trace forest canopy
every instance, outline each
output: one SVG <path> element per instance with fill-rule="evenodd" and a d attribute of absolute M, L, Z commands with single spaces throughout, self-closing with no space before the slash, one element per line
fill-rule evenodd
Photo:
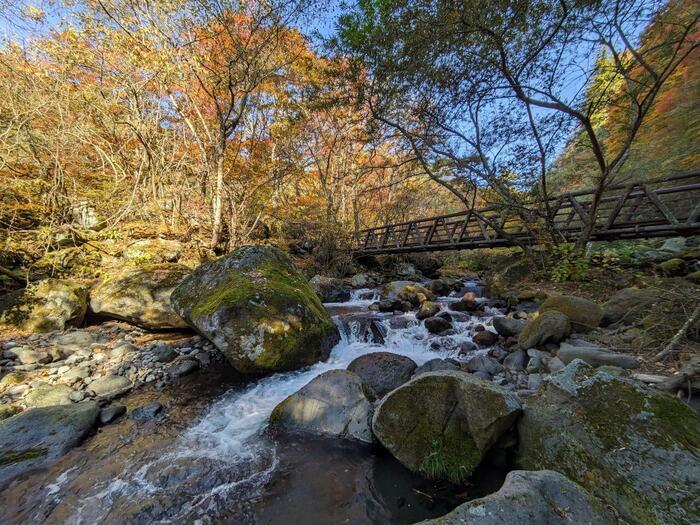
<path fill-rule="evenodd" d="M 698 5 L 690 0 L 653 1 L 627 0 L 510 2 L 366 0 L 336 9 L 343 14 L 336 20 L 322 14 L 327 6 L 308 1 L 81 0 L 69 2 L 0 3 L 0 16 L 6 29 L 0 52 L 0 149 L 2 266 L 25 268 L 36 264 L 56 243 L 56 231 L 76 235 L 75 228 L 93 228 L 96 242 L 120 238 L 173 237 L 192 244 L 203 258 L 266 238 L 327 254 L 350 244 L 353 233 L 368 226 L 497 202 L 518 206 L 534 197 L 582 187 L 604 188 L 632 177 L 651 177 L 696 169 L 699 155 Z"/>

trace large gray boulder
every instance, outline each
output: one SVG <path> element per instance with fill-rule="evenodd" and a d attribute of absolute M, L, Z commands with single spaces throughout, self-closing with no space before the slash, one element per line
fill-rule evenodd
<path fill-rule="evenodd" d="M 527 349 L 548 343 L 557 343 L 566 338 L 571 333 L 571 324 L 567 315 L 558 311 L 547 311 L 528 321 L 518 338 L 518 344 L 523 349 Z"/>
<path fill-rule="evenodd" d="M 650 288 L 625 288 L 614 294 L 603 307 L 603 313 L 601 323 L 602 326 L 607 326 L 618 323 L 622 325 L 633 325 L 643 319 L 646 314 L 650 311 L 654 304 L 658 299 L 658 291 Z"/>
<path fill-rule="evenodd" d="M 174 263 L 159 263 L 126 268 L 107 273 L 103 279 L 90 293 L 90 309 L 97 314 L 126 321 L 150 329 L 162 329 L 183 328 L 188 325 L 173 309 L 170 302 L 171 295 L 176 286 L 192 271 L 186 266 Z"/>
<path fill-rule="evenodd" d="M 75 404 L 34 408 L 0 422 L 0 487 L 18 475 L 38 467 L 44 467 L 76 446 L 93 428 L 99 414 L 99 409 L 96 403 L 87 402 Z"/>
<path fill-rule="evenodd" d="M 270 416 L 270 428 L 275 431 L 306 433 L 328 437 L 347 439 L 370 443 L 373 441 L 370 425 L 372 406 L 365 395 L 361 378 L 352 372 L 345 370 L 331 370 L 318 376 L 297 392 L 287 398 L 274 408 Z"/>
<path fill-rule="evenodd" d="M 613 376 L 577 360 L 545 381 L 538 395 L 528 398 L 528 405 L 518 425 L 519 438 L 518 465 L 528 470 L 552 469 L 562 473 L 614 507 L 626 522 L 638 524 L 681 523 L 700 523 L 700 429 L 700 415 L 681 401 L 671 396 L 648 388 L 633 380 Z"/>
<path fill-rule="evenodd" d="M 583 525 L 614 525 L 618 523 L 614 517 L 601 503 L 578 485 L 557 472 L 549 470 L 540 471 L 513 471 L 509 472 L 503 485 L 497 492 L 461 505 L 448 514 L 439 518 L 421 522 L 417 525 L 561 525 L 569 523 Z"/>
<path fill-rule="evenodd" d="M 196 330 L 219 348 L 234 368 L 242 372 L 261 374 L 300 368 L 327 358 L 331 349 L 340 339 L 338 329 L 303 275 L 293 264 L 287 255 L 274 246 L 246 246 L 213 262 L 201 265 L 174 290 L 171 301 L 176 311 Z"/>
<path fill-rule="evenodd" d="M 593 301 L 581 297 L 562 295 L 549 297 L 543 302 L 538 311 L 542 313 L 549 311 L 557 311 L 566 315 L 569 319 L 574 330 L 580 332 L 587 332 L 597 327 L 600 323 L 603 316 L 603 311 L 599 305 Z"/>
<path fill-rule="evenodd" d="M 334 278 L 319 275 L 315 275 L 309 282 L 310 286 L 324 303 L 339 302 L 344 302 L 350 300 L 350 289 L 346 287 L 342 280 Z"/>
<path fill-rule="evenodd" d="M 375 409 L 372 426 L 375 437 L 403 464 L 411 470 L 432 479 L 448 480 L 454 483 L 463 483 L 481 462 L 485 454 L 514 423 L 520 413 L 520 403 L 514 394 L 489 382 L 478 379 L 465 372 L 457 371 L 441 371 L 422 374 L 388 394 Z"/>
<path fill-rule="evenodd" d="M 362 379 L 366 392 L 370 400 L 380 399 L 389 392 L 409 381 L 418 365 L 410 358 L 388 352 L 376 352 L 359 356 L 348 365 L 347 369 L 356 374 Z"/>
<path fill-rule="evenodd" d="M 11 327 L 34 332 L 49 332 L 79 326 L 82 322 L 86 313 L 88 288 L 84 284 L 62 279 L 46 279 L 32 284 L 25 289 L 7 294 L 0 299 L 0 327 Z"/>

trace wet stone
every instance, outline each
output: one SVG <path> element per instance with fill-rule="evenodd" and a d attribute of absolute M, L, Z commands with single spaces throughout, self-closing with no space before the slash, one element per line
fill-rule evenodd
<path fill-rule="evenodd" d="M 132 411 L 130 417 L 136 421 L 147 421 L 157 419 L 161 419 L 165 417 L 164 407 L 160 402 L 154 401 L 141 406 Z"/>
<path fill-rule="evenodd" d="M 99 417 L 101 425 L 105 425 L 111 423 L 121 416 L 126 413 L 127 408 L 123 405 L 110 405 L 101 409 Z"/>

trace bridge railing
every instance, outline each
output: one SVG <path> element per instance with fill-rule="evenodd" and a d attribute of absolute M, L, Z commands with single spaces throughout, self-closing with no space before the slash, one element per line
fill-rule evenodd
<path fill-rule="evenodd" d="M 477 248 L 515 245 L 519 243 L 535 243 L 547 232 L 552 232 L 564 239 L 575 240 L 584 228 L 594 220 L 592 239 L 656 237 L 700 232 L 700 171 L 666 178 L 618 185 L 607 188 L 600 200 L 598 211 L 593 219 L 590 212 L 594 192 L 590 190 L 568 193 L 551 197 L 547 202 L 533 202 L 519 208 L 506 205 L 494 205 L 477 210 L 469 210 L 446 215 L 424 218 L 362 230 L 356 240 L 355 251 L 366 254 Z"/>

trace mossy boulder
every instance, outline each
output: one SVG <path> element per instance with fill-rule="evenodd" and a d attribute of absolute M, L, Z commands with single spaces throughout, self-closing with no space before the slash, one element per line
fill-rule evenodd
<path fill-rule="evenodd" d="M 541 313 L 553 310 L 558 311 L 566 315 L 569 319 L 574 330 L 578 332 L 587 332 L 599 326 L 603 315 L 603 311 L 599 305 L 593 301 L 581 297 L 562 295 L 549 297 L 543 302 L 538 311 Z"/>
<path fill-rule="evenodd" d="M 78 445 L 83 438 L 89 434 L 94 427 L 99 413 L 99 408 L 96 403 L 86 402 L 75 404 L 35 408 L 11 417 L 0 422 L 0 487 L 15 477 L 32 469 L 45 466 Z"/>
<path fill-rule="evenodd" d="M 695 284 L 700 285 L 700 270 L 687 274 L 686 278 L 690 281 Z"/>
<path fill-rule="evenodd" d="M 687 267 L 686 263 L 683 259 L 679 258 L 673 258 L 666 261 L 659 263 L 657 266 L 658 271 L 665 276 L 669 277 L 680 276 L 687 274 Z"/>
<path fill-rule="evenodd" d="M 633 325 L 640 321 L 652 308 L 654 304 L 658 299 L 658 291 L 650 288 L 639 289 L 639 288 L 630 287 L 621 290 L 614 294 L 603 307 L 603 313 L 601 325 L 606 326 L 618 323 L 621 325 Z"/>
<path fill-rule="evenodd" d="M 244 373 L 264 374 L 300 368 L 327 358 L 331 349 L 340 339 L 338 329 L 303 275 L 284 252 L 273 246 L 246 246 L 213 262 L 202 264 L 173 291 L 171 301 L 176 311 L 196 330 L 216 345 L 235 368 Z"/>
<path fill-rule="evenodd" d="M 416 525 L 504 525 L 508 524 L 553 525 L 562 525 L 566 523 L 584 525 L 614 525 L 618 523 L 611 512 L 603 507 L 602 503 L 585 491 L 582 487 L 556 472 L 549 470 L 540 471 L 513 471 L 509 472 L 503 485 L 497 492 L 461 505 L 447 515 L 431 520 L 423 521 Z"/>
<path fill-rule="evenodd" d="M 515 422 L 520 412 L 520 403 L 514 394 L 490 382 L 480 380 L 465 372 L 459 371 L 438 371 L 421 374 L 388 394 L 376 407 L 372 427 L 375 437 L 406 467 L 431 479 L 448 480 L 454 483 L 463 483 L 481 462 L 486 453 Z"/>
<path fill-rule="evenodd" d="M 175 312 L 170 303 L 170 296 L 175 288 L 191 271 L 187 266 L 174 263 L 161 263 L 157 264 L 149 264 L 108 271 L 101 281 L 90 293 L 90 307 L 93 312 L 102 316 L 119 319 L 149 329 L 161 330 L 186 327 L 187 323 Z"/>
<path fill-rule="evenodd" d="M 530 320 L 529 320 L 520 333 L 518 339 L 519 346 L 525 350 L 548 343 L 558 343 L 567 337 L 571 331 L 571 324 L 568 316 L 561 312 L 557 311 L 547 311 Z"/>
<path fill-rule="evenodd" d="M 614 507 L 629 524 L 700 523 L 700 429 L 700 415 L 681 401 L 671 396 L 648 388 L 638 382 L 596 370 L 577 360 L 545 381 L 538 395 L 531 397 L 518 426 L 520 444 L 517 459 L 518 466 L 527 469 L 551 469 L 562 473 Z"/>
<path fill-rule="evenodd" d="M 274 408 L 270 417 L 270 428 L 274 431 L 303 433 L 370 443 L 374 441 L 370 426 L 372 406 L 365 394 L 362 379 L 356 374 L 347 370 L 330 370 L 318 376 L 297 392 L 287 398 Z"/>
<path fill-rule="evenodd" d="M 73 326 L 80 326 L 86 313 L 88 288 L 83 284 L 72 281 L 60 279 L 45 279 L 32 284 L 25 289 L 8 294 L 0 300 L 0 326 L 12 327 L 39 333 L 61 330 Z"/>

